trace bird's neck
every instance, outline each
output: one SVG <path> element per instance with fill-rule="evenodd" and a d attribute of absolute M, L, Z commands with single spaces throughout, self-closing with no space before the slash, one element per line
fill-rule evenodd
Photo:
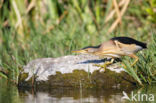
<path fill-rule="evenodd" d="M 90 52 L 89 53 L 93 54 L 99 49 L 97 48 L 92 48 Z"/>

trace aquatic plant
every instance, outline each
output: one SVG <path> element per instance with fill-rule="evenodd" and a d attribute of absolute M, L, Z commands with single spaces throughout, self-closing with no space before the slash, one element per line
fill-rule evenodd
<path fill-rule="evenodd" d="M 30 60 L 38 58 L 47 57 L 56 57 L 72 53 L 69 51 L 89 45 L 96 45 L 112 37 L 117 36 L 129 36 L 141 41 L 147 42 L 151 37 L 151 35 L 156 33 L 150 31 L 155 29 L 154 25 L 146 19 L 149 15 L 144 9 L 149 2 L 145 0 L 141 1 L 137 1 L 121 0 L 120 2 L 116 0 L 69 0 L 71 1 L 63 0 L 1 0 L 0 3 L 0 67 L 0 77 L 7 79 L 16 83 L 17 85 L 18 81 L 19 75 L 22 69 L 22 66 L 27 64 Z M 152 72 L 153 64 L 149 61 L 154 61 L 155 57 L 153 53 L 155 48 L 151 46 L 152 48 L 147 49 L 145 53 L 142 53 L 139 57 L 140 61 L 136 66 L 132 68 L 127 66 L 129 70 L 134 69 L 140 70 L 140 72 L 137 72 L 129 74 L 134 77 L 140 84 L 147 83 L 151 84 L 155 77 Z M 120 10 L 122 15 L 118 15 L 121 13 L 115 13 Z M 148 64 L 144 64 L 147 60 Z M 152 68 L 149 70 L 145 69 Z M 154 19 L 154 15 L 152 18 Z M 144 63 L 143 65 L 140 64 Z"/>
<path fill-rule="evenodd" d="M 156 64 L 155 66 L 156 62 L 156 53 L 155 49 L 156 45 L 156 34 L 154 33 L 153 32 L 152 39 L 148 45 L 147 50 L 143 51 L 145 52 L 138 53 L 139 60 L 135 66 L 133 67 L 129 64 L 132 62 L 132 58 L 131 60 L 127 57 L 128 58 L 124 59 L 124 64 L 125 64 L 127 68 L 124 69 L 128 72 L 129 76 L 130 75 L 141 85 L 146 84 L 150 84 L 150 85 L 154 82 L 156 82 Z"/>

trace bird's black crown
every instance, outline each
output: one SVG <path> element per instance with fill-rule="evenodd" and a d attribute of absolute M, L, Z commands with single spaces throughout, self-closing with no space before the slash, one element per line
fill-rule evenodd
<path fill-rule="evenodd" d="M 97 45 L 99 46 L 88 46 L 81 49 L 93 48 L 98 48 L 102 45 Z"/>
<path fill-rule="evenodd" d="M 122 43 L 127 44 L 135 44 L 142 47 L 143 48 L 147 48 L 147 44 L 136 40 L 132 38 L 128 37 L 115 37 L 110 40 L 116 40 Z"/>

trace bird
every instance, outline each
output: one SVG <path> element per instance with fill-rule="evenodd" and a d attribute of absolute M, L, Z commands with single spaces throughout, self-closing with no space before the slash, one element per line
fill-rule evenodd
<path fill-rule="evenodd" d="M 71 52 L 75 53 L 90 54 L 98 56 L 104 58 L 112 58 L 110 62 L 103 63 L 105 64 L 103 65 L 97 65 L 95 66 L 100 66 L 101 68 L 99 69 L 103 68 L 105 72 L 106 67 L 111 64 L 113 63 L 116 58 L 120 58 L 124 56 L 128 56 L 135 59 L 133 63 L 132 62 L 131 66 L 134 66 L 137 62 L 139 59 L 137 55 L 136 57 L 136 54 L 137 52 L 147 48 L 147 44 L 143 42 L 136 40 L 130 37 L 114 37 L 110 39 L 109 40 L 104 42 L 99 45 L 95 46 L 88 46 L 83 48 L 79 50 L 74 50 Z"/>

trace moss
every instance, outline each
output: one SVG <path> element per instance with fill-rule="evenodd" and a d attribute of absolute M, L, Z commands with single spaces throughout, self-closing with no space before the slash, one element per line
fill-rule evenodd
<path fill-rule="evenodd" d="M 121 88 L 126 86 L 129 87 L 133 86 L 134 81 L 132 77 L 129 76 L 126 72 L 116 73 L 112 71 L 108 70 L 105 71 L 107 72 L 101 72 L 97 71 L 93 72 L 92 76 L 92 80 L 94 84 L 95 87 L 98 88 L 119 88 L 119 87 Z"/>
<path fill-rule="evenodd" d="M 90 87 L 90 81 L 89 79 L 91 78 L 87 78 L 90 76 L 88 76 L 89 74 L 83 70 L 75 70 L 71 73 L 68 73 L 62 74 L 59 72 L 56 73 L 56 75 L 53 75 L 49 77 L 49 81 L 48 81 L 50 85 L 56 87 L 58 86 L 61 87 L 59 86 L 64 87 L 79 87 L 81 86 L 86 87 Z"/>
<path fill-rule="evenodd" d="M 93 73 L 90 73 L 83 70 L 75 70 L 71 73 L 66 73 L 62 74 L 61 72 L 56 72 L 56 74 L 54 75 L 49 76 L 48 81 L 44 81 L 36 82 L 34 81 L 35 86 L 37 86 L 39 88 L 53 88 L 68 87 L 81 88 L 79 87 L 86 88 L 102 88 L 106 89 L 117 88 L 122 88 L 126 89 L 129 88 L 134 87 L 135 82 L 134 82 L 133 78 L 129 76 L 126 72 L 117 73 L 113 71 L 111 71 L 107 69 L 105 72 L 94 71 Z M 32 79 L 34 78 L 32 78 L 27 82 L 24 83 L 27 85 L 32 86 Z M 22 81 L 25 78 L 27 74 L 23 74 Z"/>
<path fill-rule="evenodd" d="M 28 73 L 22 73 L 24 74 L 20 74 L 19 77 L 19 82 L 21 82 L 26 81 L 24 80 L 28 77 Z"/>
<path fill-rule="evenodd" d="M 41 86 L 39 87 L 50 87 L 54 88 L 63 87 L 68 87 L 81 88 L 79 87 L 88 88 L 102 88 L 106 89 L 115 88 L 129 88 L 135 86 L 132 84 L 135 84 L 134 80 L 128 74 L 124 72 L 118 73 L 108 70 L 105 72 L 94 71 L 92 74 L 83 70 L 75 70 L 71 73 L 67 73 L 63 74 L 60 72 L 56 72 L 56 75 L 53 75 L 49 76 L 49 80 L 44 82 L 44 81 L 37 83 Z"/>
<path fill-rule="evenodd" d="M 25 81 L 28 76 L 28 73 L 22 73 L 24 74 L 20 74 L 19 77 L 19 81 L 18 86 L 21 87 L 33 87 L 37 85 L 38 84 L 40 83 L 35 81 L 36 80 L 36 76 L 34 75 L 27 81 Z M 45 86 L 46 86 L 46 85 L 45 84 Z"/>

